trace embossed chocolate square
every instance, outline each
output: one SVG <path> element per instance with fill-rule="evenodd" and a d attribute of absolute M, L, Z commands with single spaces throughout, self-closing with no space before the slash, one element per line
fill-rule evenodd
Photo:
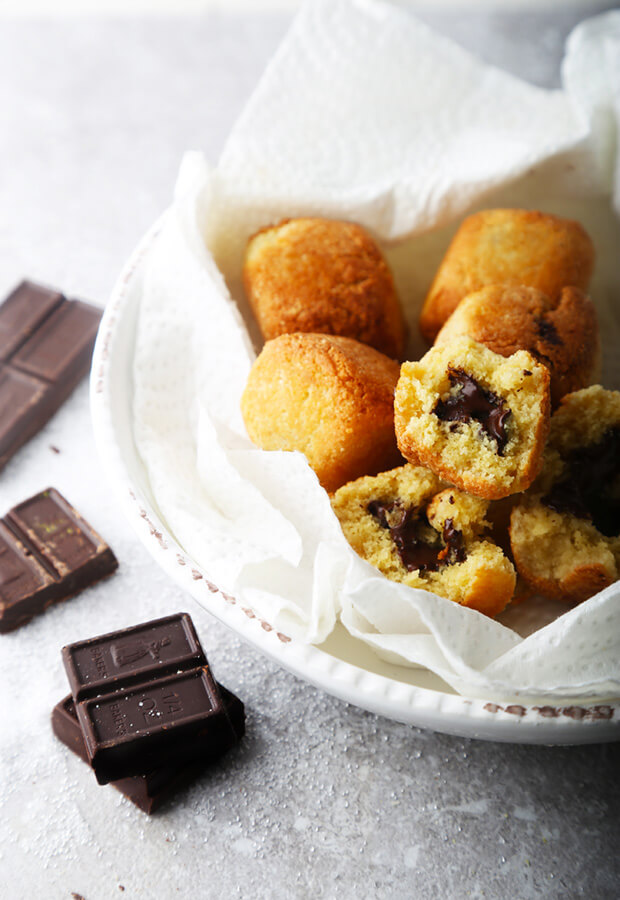
<path fill-rule="evenodd" d="M 0 306 L 0 470 L 16 452 L 46 424 L 89 370 L 93 348 L 102 313 L 101 309 L 78 300 L 67 300 L 60 292 L 24 280 Z"/>
<path fill-rule="evenodd" d="M 180 671 L 205 665 L 206 659 L 189 614 L 179 613 L 170 616 L 74 643 L 63 648 L 62 656 L 73 696 L 76 702 L 101 693 L 114 691 L 151 678 L 160 677 Z"/>
<path fill-rule="evenodd" d="M 104 694 L 77 703 L 76 710 L 90 763 L 100 784 L 135 775 L 169 764 L 214 759 L 236 742 L 236 735 L 208 665 L 163 677 L 157 677 L 126 689 Z"/>
<path fill-rule="evenodd" d="M 113 786 L 144 812 L 150 815 L 175 795 L 181 789 L 205 771 L 210 760 L 204 761 L 199 761 L 182 764 L 177 763 L 112 782 Z M 54 707 L 51 719 L 54 733 L 67 747 L 85 762 L 89 760 L 73 699 L 70 694 Z M 218 683 L 220 693 L 238 740 L 242 739 L 245 729 L 245 713 L 242 701 L 222 685 Z"/>
<path fill-rule="evenodd" d="M 68 598 L 113 573 L 119 567 L 116 558 L 108 545 L 57 490 L 48 488 L 12 508 L 0 521 L 0 633 L 6 633 L 20 627 L 52 604 Z"/>

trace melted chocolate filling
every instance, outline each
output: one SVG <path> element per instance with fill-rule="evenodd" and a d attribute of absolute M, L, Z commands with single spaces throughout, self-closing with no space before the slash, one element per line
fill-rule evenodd
<path fill-rule="evenodd" d="M 414 508 L 403 508 L 399 501 L 385 503 L 379 500 L 369 502 L 367 509 L 378 521 L 381 527 L 388 529 L 404 567 L 409 571 L 431 572 L 436 571 L 442 566 L 464 561 L 465 551 L 461 532 L 455 528 L 452 519 L 447 519 L 443 527 L 442 540 L 439 535 L 431 542 L 423 536 L 422 531 L 430 529 L 426 516 Z"/>
<path fill-rule="evenodd" d="M 508 437 L 506 430 L 506 421 L 512 412 L 504 404 L 502 398 L 478 384 L 475 379 L 460 368 L 449 367 L 448 377 L 452 386 L 458 386 L 458 391 L 444 400 L 439 400 L 432 411 L 442 421 L 463 422 L 477 421 L 485 433 L 496 442 L 498 455 L 502 456 Z"/>
<path fill-rule="evenodd" d="M 554 484 L 548 494 L 542 498 L 542 503 L 554 511 L 571 514 L 579 518 L 590 520 L 598 531 L 608 537 L 620 536 L 620 499 L 610 494 L 615 480 L 620 476 L 620 426 L 608 430 L 599 443 L 576 449 L 566 458 L 564 476 Z"/>

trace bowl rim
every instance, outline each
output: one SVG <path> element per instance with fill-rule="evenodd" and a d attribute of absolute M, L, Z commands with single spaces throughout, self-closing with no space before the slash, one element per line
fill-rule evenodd
<path fill-rule="evenodd" d="M 202 568 L 187 555 L 166 526 L 150 499 L 131 477 L 119 432 L 121 428 L 111 377 L 119 355 L 119 337 L 124 319 L 134 300 L 132 292 L 134 283 L 167 216 L 171 214 L 170 208 L 158 218 L 142 238 L 121 270 L 103 314 L 94 350 L 90 382 L 90 404 L 95 440 L 101 462 L 115 496 L 127 519 L 144 546 L 161 568 L 203 608 L 289 671 L 329 693 L 370 712 L 423 728 L 464 737 L 518 743 L 581 744 L 620 739 L 620 698 L 585 707 L 577 701 L 573 705 L 529 704 L 525 702 L 498 702 L 464 696 L 407 683 L 368 670 L 332 655 L 319 647 L 295 641 L 275 629 L 248 607 L 217 587 Z M 135 457 L 142 464 L 134 444 Z"/>

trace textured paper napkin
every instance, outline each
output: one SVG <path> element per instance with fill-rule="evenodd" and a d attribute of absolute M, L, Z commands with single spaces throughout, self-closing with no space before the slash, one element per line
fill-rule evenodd
<path fill-rule="evenodd" d="M 559 610 L 544 606 L 507 617 L 508 626 L 431 594 L 387 581 L 354 553 L 345 540 L 324 492 L 301 454 L 259 451 L 248 441 L 240 414 L 239 400 L 259 342 L 240 287 L 240 266 L 246 239 L 256 228 L 284 217 L 313 214 L 351 219 L 366 225 L 381 242 L 393 269 L 413 335 L 423 294 L 460 216 L 483 206 L 525 205 L 579 218 L 592 235 L 600 258 L 592 290 L 603 323 L 606 386 L 620 387 L 620 371 L 614 345 L 620 336 L 619 226 L 611 207 L 611 193 L 619 197 L 614 148 L 620 113 L 620 13 L 586 21 L 570 38 L 564 69 L 565 91 L 542 91 L 482 63 L 403 12 L 373 0 L 316 0 L 302 9 L 234 129 L 214 171 L 198 153 L 186 156 L 180 173 L 174 203 L 148 257 L 136 342 L 134 376 L 135 437 L 158 507 L 177 540 L 223 590 L 232 593 L 279 630 L 298 640 L 319 643 L 330 633 L 339 617 L 352 634 L 390 662 L 429 667 L 462 693 L 483 697 L 560 695 L 588 698 L 615 694 L 620 686 L 620 587 L 614 586 L 549 623 Z M 412 358 L 422 350 L 414 337 L 409 351 Z M 518 632 L 545 624 L 524 640 Z"/>

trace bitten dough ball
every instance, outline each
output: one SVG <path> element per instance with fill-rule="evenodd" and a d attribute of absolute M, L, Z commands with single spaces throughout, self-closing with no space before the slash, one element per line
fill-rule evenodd
<path fill-rule="evenodd" d="M 540 471 L 543 449 L 549 425 L 549 371 L 525 351 L 519 351 L 507 359 L 466 337 L 459 337 L 448 343 L 433 348 L 420 360 L 403 364 L 395 395 L 395 427 L 400 450 L 409 462 L 426 466 L 443 479 L 472 494 L 490 499 L 499 499 L 526 489 Z"/>
<path fill-rule="evenodd" d="M 453 239 L 439 268 L 424 303 L 420 319 L 420 329 L 424 337 L 431 343 L 447 319 L 466 296 L 490 284 L 521 285 L 536 288 L 555 300 L 565 286 L 573 286 L 587 292 L 594 265 L 594 249 L 590 238 L 579 223 L 536 211 L 513 209 L 484 210 L 465 219 Z"/>
<path fill-rule="evenodd" d="M 243 272 L 246 293 L 263 335 L 267 339 L 294 332 L 324 333 L 349 337 L 374 347 L 391 358 L 401 359 L 404 351 L 406 328 L 390 270 L 377 245 L 362 227 L 353 223 L 316 218 L 290 219 L 260 231 L 249 240 Z"/>
<path fill-rule="evenodd" d="M 346 482 L 365 474 L 372 474 L 402 462 L 394 432 L 393 397 L 399 371 L 398 363 L 375 350 L 350 338 L 304 333 L 281 336 L 267 342 L 252 367 L 241 401 L 242 413 L 250 439 L 264 450 L 296 450 L 304 453 L 325 489 L 331 493 Z"/>
<path fill-rule="evenodd" d="M 517 581 L 514 568 L 498 546 L 480 536 L 489 525 L 485 518 L 488 502 L 445 486 L 437 476 L 425 468 L 407 465 L 370 477 L 363 477 L 340 488 L 332 499 L 332 505 L 347 539 L 356 552 L 390 579 L 418 589 L 431 591 L 445 598 L 492 616 L 502 611 L 511 599 Z"/>
<path fill-rule="evenodd" d="M 608 391 L 596 385 L 566 396 L 552 419 L 542 472 L 532 488 L 512 511 L 510 533 L 513 555 L 519 572 L 532 587 L 541 593 L 572 603 L 581 602 L 620 578 L 620 392 Z"/>
<path fill-rule="evenodd" d="M 550 385 L 552 406 L 556 407 L 563 396 L 595 382 L 600 377 L 601 355 L 599 331 L 595 307 L 587 295 L 577 287 L 565 287 L 554 300 L 535 288 L 520 286 L 490 285 L 465 297 L 442 328 L 435 341 L 436 345 L 445 343 L 460 335 L 466 335 L 506 358 L 519 350 L 526 350 L 549 368 L 551 379 Z"/>

